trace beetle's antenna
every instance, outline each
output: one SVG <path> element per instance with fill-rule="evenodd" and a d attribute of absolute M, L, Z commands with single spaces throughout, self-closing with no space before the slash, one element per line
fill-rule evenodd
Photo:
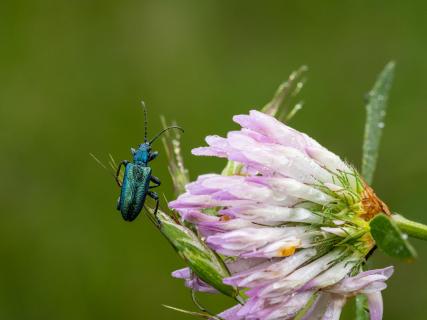
<path fill-rule="evenodd" d="M 149 143 L 150 144 L 151 144 L 157 139 L 165 132 L 170 129 L 177 129 L 183 132 L 185 131 L 180 127 L 178 126 L 171 126 L 169 127 L 168 127 L 164 129 L 155 136 Z"/>
<path fill-rule="evenodd" d="M 146 144 L 147 140 L 148 123 L 147 114 L 147 109 L 145 104 L 144 101 L 141 101 L 141 103 L 144 113 L 144 141 Z"/>

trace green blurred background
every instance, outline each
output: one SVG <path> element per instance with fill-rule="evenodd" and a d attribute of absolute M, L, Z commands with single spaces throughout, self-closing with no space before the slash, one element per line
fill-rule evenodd
<path fill-rule="evenodd" d="M 123 221 L 115 209 L 118 190 L 113 181 L 89 156 L 90 151 L 105 160 L 109 151 L 118 159 L 130 159 L 129 148 L 141 142 L 144 133 L 140 100 L 145 99 L 149 109 L 149 130 L 152 135 L 160 129 L 160 114 L 185 127 L 184 153 L 193 178 L 202 173 L 220 170 L 225 162 L 215 159 L 197 158 L 190 155 L 191 148 L 202 145 L 204 136 L 211 133 L 223 134 L 236 126 L 230 121 L 233 114 L 243 113 L 268 101 L 279 83 L 302 63 L 311 67 L 303 93 L 305 108 L 292 123 L 356 165 L 360 164 L 364 115 L 364 96 L 385 63 L 394 58 L 398 63 L 375 184 L 376 190 L 392 209 L 427 223 L 425 201 L 427 175 L 426 160 L 427 7 L 424 1 L 298 1 L 220 1 L 216 0 L 148 1 L 127 0 L 117 1 L 1 0 L 0 5 L 0 165 L 2 169 L 0 239 L 0 319 L 189 319 L 183 315 L 164 309 L 162 303 L 192 309 L 189 294 L 180 281 L 169 277 L 171 271 L 184 265 L 145 217 L 130 224 Z M 384 294 L 386 319 L 425 319 L 427 296 L 427 244 L 413 241 L 421 256 L 415 264 L 404 264 L 376 253 L 372 266 L 396 265 L 396 272 Z M 173 196 L 164 153 L 151 165 L 164 184 L 161 189 L 169 199 Z M 220 310 L 231 303 L 228 299 L 203 297 L 214 310 Z"/>

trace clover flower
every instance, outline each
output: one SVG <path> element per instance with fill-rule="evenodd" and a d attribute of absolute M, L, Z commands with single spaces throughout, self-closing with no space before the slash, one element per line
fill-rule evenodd
<path fill-rule="evenodd" d="M 291 319 L 311 306 L 302 319 L 338 319 L 347 298 L 361 293 L 367 296 L 372 320 L 382 319 L 382 306 L 381 291 L 386 287 L 385 282 L 391 275 L 393 268 L 361 272 L 366 256 L 375 248 L 375 242 L 370 234 L 369 221 L 380 212 L 390 214 L 389 210 L 354 168 L 304 133 L 298 132 L 269 115 L 253 110 L 247 115 L 238 115 L 232 119 L 243 128 L 228 133 L 227 137 L 211 136 L 205 138 L 209 146 L 192 150 L 195 155 L 226 158 L 233 164 L 232 169 L 220 174 L 200 175 L 196 181 L 188 184 L 185 192 L 168 205 L 178 212 L 183 220 L 195 225 L 202 239 L 209 247 L 222 256 L 231 275 L 222 281 L 226 284 L 238 288 L 244 293 L 245 301 L 218 315 L 223 319 Z M 216 290 L 193 275 L 188 268 L 173 272 L 174 277 L 185 279 L 188 286 L 195 290 L 212 293 Z"/>

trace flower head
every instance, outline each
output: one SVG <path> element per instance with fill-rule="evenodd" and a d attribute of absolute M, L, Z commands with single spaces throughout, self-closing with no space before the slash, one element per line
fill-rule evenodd
<path fill-rule="evenodd" d="M 238 305 L 219 316 L 225 319 L 293 319 L 312 299 L 316 299 L 310 310 L 304 315 L 305 319 L 338 319 L 343 305 L 348 297 L 361 293 L 367 295 L 371 309 L 371 319 L 380 319 L 382 315 L 382 303 L 380 291 L 385 288 L 385 281 L 391 275 L 392 269 L 376 270 L 360 273 L 366 256 L 374 247 L 375 243 L 369 232 L 369 220 L 379 212 L 389 213 L 387 206 L 379 199 L 355 169 L 310 137 L 287 126 L 273 117 L 257 111 L 251 111 L 249 115 L 237 115 L 233 120 L 242 126 L 241 130 L 229 132 L 226 138 L 211 136 L 205 138 L 209 146 L 192 150 L 195 155 L 222 157 L 234 162 L 233 170 L 221 175 L 215 174 L 202 175 L 194 182 L 186 185 L 186 192 L 170 203 L 170 207 L 178 211 L 183 219 L 194 224 L 207 245 L 223 257 L 232 276 L 223 279 L 224 283 L 241 289 L 247 298 L 243 305 Z M 211 291 L 206 284 L 199 281 L 187 270 L 182 270 L 173 276 L 186 279 L 187 285 L 197 290 Z"/>

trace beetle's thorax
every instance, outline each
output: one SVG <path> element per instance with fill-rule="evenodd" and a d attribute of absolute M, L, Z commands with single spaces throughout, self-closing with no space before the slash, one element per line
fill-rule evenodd
<path fill-rule="evenodd" d="M 147 166 L 148 163 L 150 158 L 151 150 L 151 145 L 147 143 L 143 143 L 145 144 L 141 144 L 138 149 L 134 152 L 133 153 L 133 162 L 136 164 Z"/>

